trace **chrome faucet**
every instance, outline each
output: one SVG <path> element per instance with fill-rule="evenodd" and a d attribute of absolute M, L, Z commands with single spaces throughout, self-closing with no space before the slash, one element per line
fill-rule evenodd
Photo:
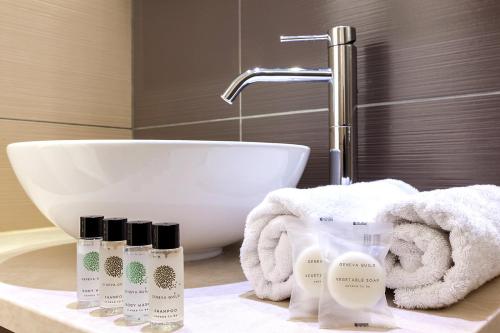
<path fill-rule="evenodd" d="M 329 69 L 304 69 L 300 68 L 272 69 L 255 68 L 247 71 L 238 76 L 221 96 L 224 101 L 232 103 L 246 86 L 258 82 L 329 82 L 329 148 L 330 170 L 330 184 L 350 184 L 356 180 L 356 126 L 357 90 L 357 55 L 354 43 L 356 39 L 355 28 L 347 26 L 333 27 L 326 35 L 296 36 L 281 36 L 281 42 L 328 40 L 328 57 Z"/>

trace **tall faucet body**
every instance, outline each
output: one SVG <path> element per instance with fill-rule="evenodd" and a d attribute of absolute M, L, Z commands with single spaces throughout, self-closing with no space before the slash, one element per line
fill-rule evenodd
<path fill-rule="evenodd" d="M 330 184 L 339 184 L 346 185 L 356 181 L 357 174 L 356 161 L 357 151 L 356 147 L 357 75 L 357 52 L 354 44 L 356 37 L 354 28 L 347 26 L 339 26 L 331 28 L 327 35 L 300 36 L 281 36 L 281 42 L 320 40 L 328 40 L 328 60 L 329 68 L 323 69 L 303 69 L 299 68 L 277 69 L 267 69 L 257 68 L 244 72 L 233 81 L 221 97 L 230 104 L 246 86 L 258 82 L 327 82 L 329 86 L 329 100 L 328 104 L 329 118 L 329 146 Z"/>

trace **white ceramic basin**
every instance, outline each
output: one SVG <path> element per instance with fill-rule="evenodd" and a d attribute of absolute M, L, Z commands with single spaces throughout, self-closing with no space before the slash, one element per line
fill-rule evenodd
<path fill-rule="evenodd" d="M 146 140 L 71 140 L 67 141 L 41 141 L 12 143 L 6 149 L 12 166 L 24 190 L 42 213 L 51 221 L 73 237 L 79 237 L 79 216 L 99 213 L 109 217 L 123 216 L 131 219 L 146 219 L 155 222 L 179 222 L 181 227 L 181 241 L 188 259 L 198 259 L 218 255 L 222 247 L 242 239 L 246 215 L 270 191 L 284 187 L 295 187 L 300 178 L 309 156 L 309 148 L 305 146 L 283 144 L 230 142 Z"/>

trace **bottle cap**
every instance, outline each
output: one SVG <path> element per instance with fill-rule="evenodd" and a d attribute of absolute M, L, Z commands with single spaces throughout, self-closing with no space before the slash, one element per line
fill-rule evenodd
<path fill-rule="evenodd" d="M 90 215 L 88 216 L 84 216 L 80 217 L 80 238 L 95 238 L 102 237 L 102 221 L 105 216 L 95 215 Z"/>
<path fill-rule="evenodd" d="M 152 244 L 154 249 L 174 249 L 180 247 L 179 230 L 179 223 L 156 223 L 152 225 Z"/>
<path fill-rule="evenodd" d="M 127 239 L 127 245 L 133 246 L 137 246 L 150 245 L 151 243 L 151 229 L 152 221 L 130 221 L 126 223 Z"/>
<path fill-rule="evenodd" d="M 122 241 L 126 239 L 126 227 L 125 223 L 127 222 L 127 218 L 107 218 L 103 220 L 102 231 L 104 241 Z"/>

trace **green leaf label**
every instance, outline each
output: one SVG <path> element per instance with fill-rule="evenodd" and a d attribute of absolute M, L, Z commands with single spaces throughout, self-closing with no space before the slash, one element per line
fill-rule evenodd
<path fill-rule="evenodd" d="M 83 265 L 88 271 L 92 271 L 95 272 L 99 270 L 99 253 L 95 251 L 93 251 L 85 254 L 83 258 Z"/>
<path fill-rule="evenodd" d="M 146 283 L 146 270 L 145 266 L 141 263 L 136 261 L 132 261 L 127 265 L 126 270 L 126 276 L 128 280 L 129 281 L 134 284 L 142 284 Z"/>

